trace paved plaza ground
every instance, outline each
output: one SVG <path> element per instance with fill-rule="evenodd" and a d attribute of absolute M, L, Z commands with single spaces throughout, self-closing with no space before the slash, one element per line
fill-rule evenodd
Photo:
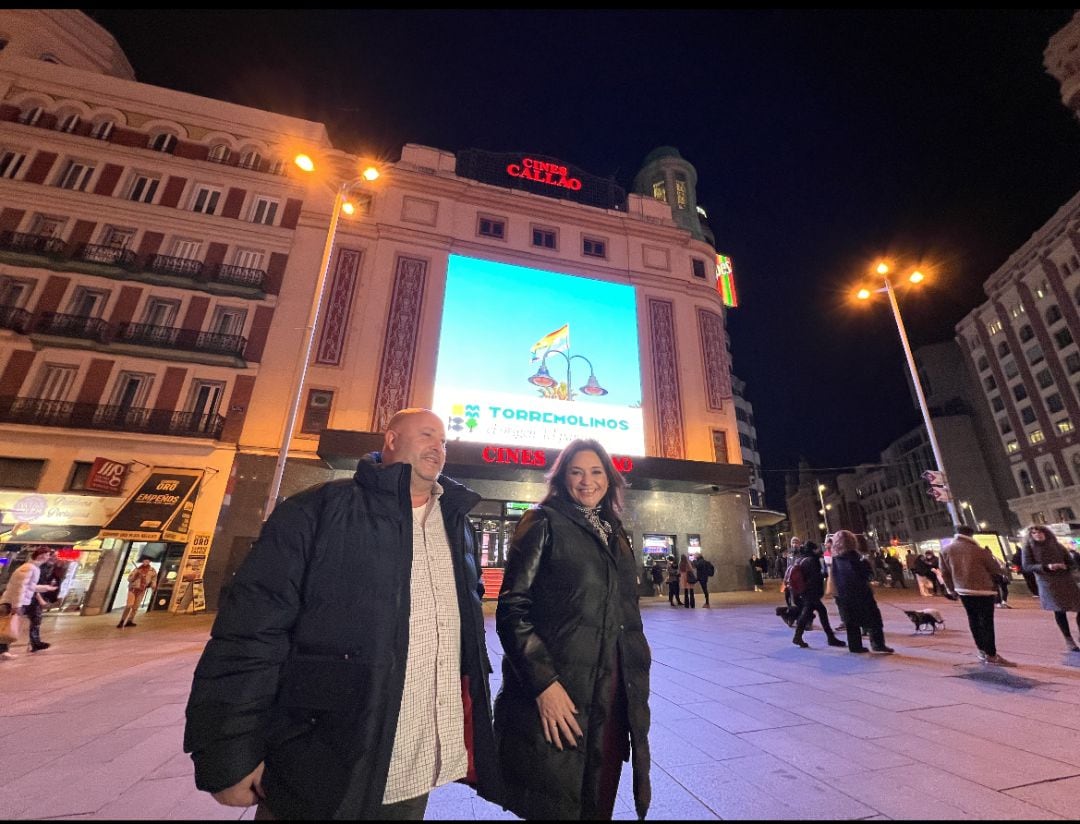
<path fill-rule="evenodd" d="M 1067 654 L 1052 617 L 1021 586 L 1012 590 L 1014 609 L 996 611 L 999 652 L 1020 665 L 1006 670 L 977 663 L 962 607 L 939 597 L 921 599 L 913 589 L 878 591 L 893 656 L 859 656 L 825 646 L 821 631 L 807 633 L 812 650 L 791 645 L 791 632 L 772 612 L 781 599 L 772 580 L 769 592 L 714 595 L 711 610 L 671 608 L 664 599 L 643 599 L 646 632 L 652 648 L 652 819 L 1073 819 L 1080 813 L 1080 653 Z M 46 618 L 43 634 L 53 649 L 0 663 L 0 819 L 251 819 L 255 809 L 223 808 L 193 786 L 191 761 L 181 750 L 184 708 L 194 666 L 207 638 L 212 616 L 141 615 L 136 629 L 116 630 L 116 616 Z M 433 792 L 428 819 L 514 818 L 458 784 Z M 901 608 L 933 606 L 945 615 L 947 627 L 935 635 L 917 635 Z M 616 809 L 616 818 L 634 818 L 627 768 Z M 497 670 L 502 657 L 489 614 L 488 643 Z"/>

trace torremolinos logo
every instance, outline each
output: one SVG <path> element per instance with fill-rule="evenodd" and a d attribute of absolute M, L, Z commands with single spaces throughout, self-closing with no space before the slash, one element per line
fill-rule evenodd
<path fill-rule="evenodd" d="M 480 406 L 473 404 L 453 404 L 451 408 L 451 413 L 448 423 L 448 430 L 452 432 L 461 432 L 465 430 L 472 432 L 479 424 Z"/>

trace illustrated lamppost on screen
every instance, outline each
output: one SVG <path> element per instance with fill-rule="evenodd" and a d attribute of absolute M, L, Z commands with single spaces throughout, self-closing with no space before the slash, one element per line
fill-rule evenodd
<path fill-rule="evenodd" d="M 540 339 L 532 348 L 532 361 L 541 360 L 537 372 L 527 380 L 540 389 L 545 397 L 573 401 L 572 382 L 572 359 L 583 359 L 589 367 L 590 375 L 585 385 L 579 388 L 580 392 L 588 396 L 597 397 L 609 394 L 598 382 L 591 361 L 583 355 L 569 355 L 569 325 L 567 324 Z M 566 362 L 567 371 L 565 384 L 560 387 L 560 383 L 550 373 L 547 366 L 548 357 L 554 354 L 561 356 Z"/>

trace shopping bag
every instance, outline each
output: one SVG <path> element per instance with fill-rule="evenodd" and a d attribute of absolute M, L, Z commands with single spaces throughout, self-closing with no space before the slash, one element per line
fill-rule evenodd
<path fill-rule="evenodd" d="M 20 626 L 18 613 L 11 613 L 0 618 L 0 644 L 9 645 L 17 642 L 19 635 Z"/>

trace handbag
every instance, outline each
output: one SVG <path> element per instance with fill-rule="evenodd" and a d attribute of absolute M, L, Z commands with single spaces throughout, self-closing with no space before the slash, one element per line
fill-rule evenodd
<path fill-rule="evenodd" d="M 16 612 L 8 612 L 10 613 L 0 618 L 0 645 L 8 645 L 16 643 L 18 640 L 20 627 L 19 616 Z"/>

